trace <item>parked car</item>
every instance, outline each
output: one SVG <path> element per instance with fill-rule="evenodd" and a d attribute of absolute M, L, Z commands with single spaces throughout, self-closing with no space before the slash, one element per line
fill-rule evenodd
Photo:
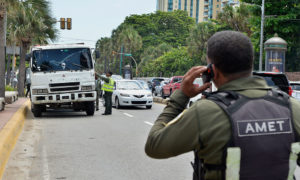
<path fill-rule="evenodd" d="M 293 90 L 292 95 L 292 96 L 300 101 L 300 81 L 291 81 L 289 82 L 292 89 Z"/>
<path fill-rule="evenodd" d="M 146 82 L 142 80 L 137 80 L 142 86 L 143 88 L 151 92 L 151 90 Z"/>
<path fill-rule="evenodd" d="M 153 100 L 152 93 L 147 90 L 145 90 L 137 80 L 118 80 L 117 82 L 116 80 L 114 91 L 112 95 L 112 103 L 117 109 L 123 106 L 146 106 L 147 110 L 152 108 Z"/>
<path fill-rule="evenodd" d="M 188 109 L 190 106 L 191 106 L 197 101 L 202 98 L 202 93 L 199 94 L 194 97 L 190 98 L 189 102 L 187 106 Z M 203 83 L 202 78 L 196 78 L 193 83 L 195 85 L 199 86 L 199 87 L 203 85 Z M 212 92 L 218 91 L 217 90 L 217 89 L 213 82 L 212 81 L 212 86 L 210 90 L 207 91 Z"/>
<path fill-rule="evenodd" d="M 155 86 L 160 85 L 160 82 L 166 80 L 163 78 L 152 78 L 149 82 L 150 84 L 152 93 L 154 93 L 155 89 Z"/>
<path fill-rule="evenodd" d="M 284 73 L 266 72 L 253 72 L 253 75 L 263 77 L 266 81 L 269 86 L 277 88 L 282 91 L 287 93 L 288 95 L 292 96 L 292 91 L 293 91 L 285 74 Z"/>
<path fill-rule="evenodd" d="M 155 89 L 154 94 L 155 96 L 159 95 L 162 96 L 162 87 L 168 83 L 168 81 L 162 81 L 161 80 L 160 85 L 156 86 Z"/>
<path fill-rule="evenodd" d="M 171 77 L 167 84 L 162 87 L 162 95 L 161 93 L 162 98 L 165 98 L 170 96 L 175 90 L 180 88 L 181 81 L 183 78 L 183 76 L 175 76 Z"/>

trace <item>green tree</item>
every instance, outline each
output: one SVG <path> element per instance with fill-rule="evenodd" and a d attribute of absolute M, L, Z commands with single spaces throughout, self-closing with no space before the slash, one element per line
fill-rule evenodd
<path fill-rule="evenodd" d="M 250 24 L 249 23 L 249 19 L 251 18 L 251 14 L 252 14 L 250 10 L 251 9 L 250 6 L 243 3 L 240 3 L 242 4 L 238 7 L 235 7 L 227 5 L 225 6 L 221 12 L 217 15 L 217 19 L 218 23 L 223 24 L 227 26 L 232 30 L 248 33 L 246 34 L 250 37 L 252 33 Z"/>
<path fill-rule="evenodd" d="M 178 48 L 174 48 L 170 51 L 165 53 L 165 54 L 156 59 L 152 61 L 147 62 L 147 63 L 143 69 L 143 72 L 146 74 L 155 76 L 160 75 L 167 77 L 169 76 L 176 75 L 184 75 L 193 65 L 192 59 L 188 56 L 187 48 L 185 47 L 180 47 Z"/>
<path fill-rule="evenodd" d="M 283 0 L 279 1 L 273 0 L 265 0 L 265 14 L 266 16 L 264 28 L 264 42 L 268 39 L 274 36 L 275 32 L 282 38 L 286 40 L 288 44 L 288 50 L 286 55 L 287 65 L 287 71 L 299 71 L 300 65 L 300 29 L 300 9 L 299 0 Z M 259 6 L 261 5 L 261 0 L 241 0 L 244 2 L 254 4 L 254 5 L 251 9 L 253 14 L 253 18 L 249 22 L 253 28 L 252 27 L 253 33 L 251 38 L 255 48 L 256 54 L 258 56 L 259 48 L 260 22 L 261 16 L 261 10 Z M 258 58 L 256 55 L 256 60 L 255 64 L 258 64 Z"/>
<path fill-rule="evenodd" d="M 7 16 L 7 8 L 13 6 L 15 6 L 18 2 L 18 0 L 0 0 L 0 10 L 3 16 L 0 16 L 0 97 L 4 97 L 5 95 L 5 52 L 4 52 L 6 44 L 6 34 Z"/>
<path fill-rule="evenodd" d="M 206 48 L 208 39 L 217 31 L 218 27 L 217 25 L 211 22 L 203 22 L 196 25 L 195 25 L 193 29 L 191 30 L 190 35 L 187 40 L 188 48 L 188 53 L 190 57 L 192 57 L 194 65 L 206 63 Z"/>
<path fill-rule="evenodd" d="M 142 57 L 141 62 L 139 64 L 139 69 L 143 69 L 141 68 L 149 61 L 154 60 L 163 55 L 167 52 L 171 50 L 172 50 L 172 46 L 166 43 L 162 43 L 156 47 L 152 46 L 149 46 L 143 53 L 141 57 Z"/>
<path fill-rule="evenodd" d="M 20 2 L 15 12 L 10 14 L 9 17 L 13 25 L 12 30 L 15 34 L 18 41 L 21 46 L 22 51 L 21 53 L 18 78 L 18 90 L 19 96 L 24 96 L 24 90 L 25 68 L 25 57 L 30 45 L 33 43 L 47 43 L 51 39 L 55 38 L 56 32 L 53 28 L 55 22 L 51 19 L 45 20 L 51 16 L 48 16 L 50 12 L 48 1 L 44 0 L 29 0 L 22 2 Z"/>

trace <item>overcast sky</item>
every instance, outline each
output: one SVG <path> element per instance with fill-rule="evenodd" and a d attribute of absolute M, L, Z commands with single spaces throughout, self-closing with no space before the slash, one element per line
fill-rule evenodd
<path fill-rule="evenodd" d="M 84 42 L 88 44 L 94 48 L 96 41 L 102 37 L 110 37 L 112 30 L 116 28 L 124 21 L 125 17 L 134 14 L 141 14 L 155 12 L 156 8 L 156 0 L 48 0 L 51 4 L 52 16 L 58 20 L 62 17 L 68 18 L 71 17 L 72 19 L 72 30 L 60 30 L 59 23 L 57 23 L 57 29 L 59 29 L 59 39 L 54 43 L 71 43 Z"/>

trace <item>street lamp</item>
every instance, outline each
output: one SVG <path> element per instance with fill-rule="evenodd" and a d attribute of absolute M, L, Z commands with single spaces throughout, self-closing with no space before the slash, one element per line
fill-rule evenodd
<path fill-rule="evenodd" d="M 112 52 L 113 56 L 115 54 L 120 54 L 128 57 L 132 57 L 131 58 L 134 62 L 136 66 L 136 77 L 138 73 L 138 68 L 136 60 L 133 58 L 132 54 L 128 53 L 121 53 L 113 51 Z"/>
<path fill-rule="evenodd" d="M 259 71 L 262 71 L 262 66 L 263 50 L 263 39 L 264 19 L 265 18 L 264 15 L 265 7 L 264 9 L 265 0 L 262 0 L 262 4 L 261 9 L 262 12 L 261 17 L 261 25 L 260 40 L 260 49 L 259 64 Z"/>
<path fill-rule="evenodd" d="M 132 57 L 130 58 L 135 62 L 136 68 L 136 78 L 138 73 L 138 68 L 136 60 L 133 58 L 132 54 L 130 54 L 124 53 L 124 56 Z"/>

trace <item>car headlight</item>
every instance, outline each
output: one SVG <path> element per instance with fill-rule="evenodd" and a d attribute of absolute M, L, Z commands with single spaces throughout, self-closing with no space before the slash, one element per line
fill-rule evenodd
<path fill-rule="evenodd" d="M 33 95 L 43 94 L 47 94 L 48 93 L 48 89 L 33 89 L 32 92 Z"/>
<path fill-rule="evenodd" d="M 150 93 L 146 95 L 148 96 L 146 97 L 152 97 L 152 94 Z"/>
<path fill-rule="evenodd" d="M 93 90 L 93 87 L 91 86 L 81 86 L 81 90 L 84 91 L 89 91 Z"/>
<path fill-rule="evenodd" d="M 120 94 L 121 96 L 126 97 L 130 97 L 130 95 L 129 94 L 121 93 Z"/>

